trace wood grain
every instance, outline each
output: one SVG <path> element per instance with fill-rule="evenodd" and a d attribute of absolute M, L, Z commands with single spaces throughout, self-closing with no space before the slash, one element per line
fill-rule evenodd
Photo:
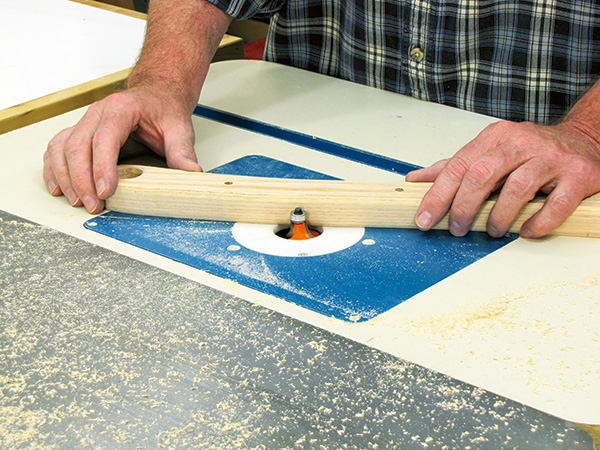
<path fill-rule="evenodd" d="M 103 77 L 26 102 L 0 111 L 0 134 L 38 122 L 90 104 L 124 88 L 126 80 L 132 69 L 128 68 Z"/>
<path fill-rule="evenodd" d="M 130 165 L 119 167 L 119 185 L 115 193 L 107 202 L 108 209 L 122 212 L 147 215 L 225 221 L 281 224 L 289 222 L 290 211 L 299 206 L 306 210 L 308 221 L 315 226 L 414 228 L 414 217 L 418 206 L 429 187 L 430 183 L 381 183 L 329 180 L 303 180 L 251 177 L 191 172 L 160 168 Z M 577 210 L 552 233 L 558 235 L 600 237 L 600 197 L 596 196 L 584 200 Z M 510 228 L 510 232 L 518 232 L 523 222 L 542 207 L 544 198 L 537 198 L 525 206 Z M 485 231 L 487 218 L 495 202 L 492 198 L 484 204 L 471 229 L 477 231 Z M 436 228 L 448 229 L 448 220 L 446 216 Z"/>

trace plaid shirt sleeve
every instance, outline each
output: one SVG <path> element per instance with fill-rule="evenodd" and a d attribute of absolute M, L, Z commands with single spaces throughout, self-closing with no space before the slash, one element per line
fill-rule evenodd
<path fill-rule="evenodd" d="M 265 55 L 266 59 L 439 103 L 510 120 L 549 123 L 561 117 L 600 75 L 600 4 L 593 0 L 273 0 L 209 0 L 237 17 L 248 17 L 254 14 L 273 15 Z"/>
<path fill-rule="evenodd" d="M 271 17 L 279 10 L 286 1 L 287 0 L 206 0 L 210 3 L 218 7 L 232 17 L 239 20 L 247 19 L 253 17 Z"/>

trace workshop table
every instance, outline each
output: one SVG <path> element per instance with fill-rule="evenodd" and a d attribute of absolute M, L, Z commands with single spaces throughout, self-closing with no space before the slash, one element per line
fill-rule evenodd
<path fill-rule="evenodd" d="M 90 104 L 123 87 L 126 79 L 139 54 L 145 34 L 146 14 L 137 12 L 91 0 L 0 0 L 0 81 L 3 87 L 0 91 L 0 134 L 49 117 Z M 241 38 L 227 35 L 221 41 L 215 60 L 243 58 L 243 43 Z"/>
<path fill-rule="evenodd" d="M 83 115 L 80 109 L 0 136 L 0 247 L 3 278 L 0 282 L 0 443 L 4 446 L 52 445 L 93 447 L 312 448 L 592 448 L 592 439 L 576 425 L 600 425 L 600 355 L 600 291 L 597 262 L 600 243 L 597 239 L 553 237 L 532 241 L 513 236 L 493 251 L 373 316 L 326 314 L 289 296 L 246 282 L 262 274 L 228 277 L 210 267 L 201 271 L 190 262 L 111 232 L 99 232 L 103 223 L 117 223 L 110 214 L 94 217 L 45 192 L 41 162 L 47 140 Z M 212 64 L 194 121 L 198 157 L 206 171 L 236 166 L 250 157 L 251 166 L 263 162 L 343 179 L 402 180 L 401 170 L 381 168 L 386 162 L 398 167 L 422 166 L 451 155 L 494 119 L 299 70 L 259 61 L 232 61 Z M 400 240 L 425 246 L 432 235 L 440 242 L 437 251 L 471 242 L 447 235 L 397 232 Z M 306 290 L 328 278 L 344 249 L 327 255 L 329 263 L 303 280 Z M 342 152 L 337 155 L 293 141 L 292 137 L 312 136 Z M 347 247 L 362 252 L 385 250 L 377 239 L 360 239 Z M 222 249 L 232 265 L 250 251 L 241 243 Z M 190 225 L 178 223 L 158 237 L 162 242 L 180 238 Z M 393 263 L 396 271 L 411 262 L 400 252 Z M 159 222 L 146 223 L 133 232 L 142 237 Z M 311 262 L 310 256 L 286 259 L 298 267 Z M 435 251 L 418 264 L 435 267 Z M 356 297 L 367 298 L 374 282 Z M 381 165 L 365 162 L 374 155 Z M 395 285 L 399 298 L 405 286 Z"/>

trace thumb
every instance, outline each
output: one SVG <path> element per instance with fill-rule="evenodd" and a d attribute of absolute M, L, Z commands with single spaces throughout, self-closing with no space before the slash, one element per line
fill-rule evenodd
<path fill-rule="evenodd" d="M 182 131 L 180 126 L 174 133 L 166 134 L 164 144 L 165 152 L 165 156 L 168 167 L 178 169 L 197 172 L 202 171 L 202 167 L 198 163 L 197 156 L 194 147 L 194 131 L 191 124 Z"/>

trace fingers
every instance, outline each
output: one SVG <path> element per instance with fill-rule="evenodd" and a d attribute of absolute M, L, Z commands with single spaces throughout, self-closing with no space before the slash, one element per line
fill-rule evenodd
<path fill-rule="evenodd" d="M 101 202 L 111 196 L 116 188 L 118 180 L 117 163 L 120 150 L 123 146 L 136 125 L 132 118 L 128 115 L 123 113 L 118 109 L 107 109 L 103 110 L 103 116 L 94 133 L 91 140 L 92 150 L 92 164 L 91 171 L 92 177 L 90 181 L 93 185 L 88 185 L 89 191 L 95 193 L 97 199 Z"/>
<path fill-rule="evenodd" d="M 511 151 L 509 144 L 502 144 L 495 147 L 470 163 L 459 158 L 459 169 L 452 170 L 452 159 L 445 167 L 451 171 L 448 173 L 442 172 L 428 194 L 435 197 L 425 197 L 418 213 L 425 214 L 430 213 L 435 225 L 450 209 L 449 224 L 449 232 L 456 236 L 465 236 L 469 231 L 484 202 L 489 198 L 490 194 L 502 186 L 499 197 L 488 219 L 487 232 L 491 237 L 500 237 L 504 235 L 523 206 L 531 200 L 542 186 L 549 182 L 554 174 L 541 158 L 526 161 Z M 417 214 L 417 221 L 421 218 Z M 465 174 L 459 179 L 461 173 Z"/>
<path fill-rule="evenodd" d="M 449 209 L 472 162 L 468 155 L 464 156 L 458 154 L 450 160 L 449 160 L 438 176 L 435 182 L 424 197 L 416 213 L 415 222 L 418 228 L 422 230 L 428 230 L 441 220 Z"/>
<path fill-rule="evenodd" d="M 190 171 L 202 171 L 202 168 L 198 165 L 197 156 L 194 147 L 194 130 L 190 119 L 180 123 L 169 128 L 165 135 L 165 155 L 168 166 L 173 168 Z"/>
<path fill-rule="evenodd" d="M 486 164 L 484 160 L 475 171 L 471 169 L 473 164 L 492 147 L 495 146 L 496 140 L 492 125 L 481 133 L 473 140 L 466 145 L 453 157 L 448 160 L 443 160 L 428 168 L 414 172 L 409 176 L 409 181 L 434 181 L 433 185 L 423 199 L 415 215 L 415 224 L 421 230 L 426 231 L 430 229 L 441 220 L 450 209 L 457 194 L 470 170 L 476 180 L 472 183 L 477 189 L 481 186 L 487 184 L 496 184 L 486 179 L 488 173 L 476 173 L 479 167 L 479 171 L 490 172 L 485 168 Z M 471 226 L 469 222 L 477 211 L 471 211 L 474 207 L 470 206 L 462 211 L 455 208 L 451 232 L 461 235 L 465 234 L 464 227 Z M 459 195 L 464 198 L 469 198 L 468 190 L 463 189 Z M 487 192 L 483 195 L 488 195 L 492 188 L 485 187 Z M 496 176 L 496 182 L 502 177 Z"/>
<path fill-rule="evenodd" d="M 550 193 L 541 209 L 523 224 L 520 231 L 521 236 L 527 238 L 536 238 L 544 236 L 548 234 L 557 227 L 568 217 L 572 214 L 586 194 L 579 186 L 577 182 L 562 182 Z"/>
<path fill-rule="evenodd" d="M 405 178 L 407 182 L 431 182 L 435 181 L 450 159 L 443 159 L 428 167 L 410 172 L 406 176 Z M 422 203 L 415 217 L 415 222 L 418 228 L 422 230 L 427 230 L 437 223 L 429 211 L 426 203 Z M 428 201 L 435 202 L 443 202 L 443 199 L 435 200 L 435 191 L 432 193 L 427 193 L 432 198 Z"/>
<path fill-rule="evenodd" d="M 103 203 L 98 197 L 96 193 L 92 170 L 92 153 L 94 136 L 102 120 L 101 113 L 92 108 L 85 114 L 66 141 L 64 147 L 64 155 L 69 173 L 62 177 L 61 187 L 70 185 L 80 201 L 90 213 L 99 213 L 103 208 Z"/>
<path fill-rule="evenodd" d="M 405 178 L 407 182 L 433 182 L 444 168 L 449 160 L 450 159 L 444 159 L 439 161 L 428 167 L 409 172 Z"/>
<path fill-rule="evenodd" d="M 489 126 L 477 137 L 462 148 L 454 157 L 440 165 L 435 165 L 424 172 L 415 174 L 411 177 L 422 179 L 437 175 L 433 185 L 427 193 L 417 211 L 415 219 L 417 227 L 423 230 L 429 230 L 449 212 L 449 231 L 456 236 L 463 236 L 468 233 L 477 214 L 490 194 L 504 184 L 503 193 L 499 199 L 488 224 L 488 232 L 493 236 L 502 236 L 508 228 L 523 205 L 531 199 L 548 178 L 540 178 L 541 169 L 538 165 L 526 166 L 531 157 L 520 142 L 517 132 L 522 132 L 522 126 L 509 122 L 498 122 Z M 525 171 L 520 169 L 525 163 Z M 505 181 L 512 172 L 512 177 Z M 534 184 L 528 181 L 536 180 Z"/>
<path fill-rule="evenodd" d="M 452 234 L 462 236 L 468 232 L 483 203 L 491 193 L 501 187 L 500 195 L 488 218 L 487 229 L 490 236 L 499 237 L 504 235 L 526 204 L 533 199 L 539 190 L 550 193 L 542 208 L 522 225 L 521 232 L 522 237 L 540 237 L 549 233 L 564 221 L 576 208 L 582 199 L 600 191 L 600 163 L 598 144 L 582 137 L 577 132 L 556 126 L 545 126 L 523 123 L 497 122 L 484 130 L 479 136 L 464 147 L 452 159 L 435 164 L 429 168 L 414 172 L 407 176 L 408 181 L 435 181 L 416 212 L 415 222 L 420 229 L 429 230 L 449 211 L 449 229 Z"/>
<path fill-rule="evenodd" d="M 540 188 L 549 182 L 554 176 L 550 167 L 541 158 L 536 158 L 523 164 L 508 177 L 489 216 L 487 226 L 487 231 L 490 236 L 498 238 L 504 236 L 522 208 L 535 197 Z"/>
<path fill-rule="evenodd" d="M 73 127 L 63 131 L 50 141 L 44 156 L 44 177 L 48 191 L 54 195 L 64 195 L 72 206 L 81 206 L 82 204 L 79 196 L 75 190 L 72 183 L 67 160 L 65 152 L 62 150 L 66 147 L 75 127 Z"/>
<path fill-rule="evenodd" d="M 98 103 L 91 106 L 76 126 L 64 130 L 51 140 L 44 156 L 44 179 L 49 192 L 54 195 L 64 194 L 72 206 L 84 206 L 91 213 L 100 213 L 104 207 L 104 200 L 114 191 L 117 182 L 116 163 L 119 150 L 133 126 L 116 113 L 104 114 L 104 103 Z"/>
<path fill-rule="evenodd" d="M 44 156 L 44 178 L 48 191 L 54 195 L 64 194 L 73 206 L 84 206 L 91 213 L 100 213 L 104 207 L 104 201 L 113 194 L 118 182 L 117 161 L 120 150 L 133 131 L 137 131 L 138 135 L 159 154 L 164 154 L 170 167 L 193 171 L 201 171 L 194 148 L 194 131 L 189 113 L 186 108 L 179 108 L 169 97 L 153 95 L 141 90 L 131 90 L 115 94 L 90 106 L 88 110 L 77 125 L 62 132 L 51 141 Z"/>
<path fill-rule="evenodd" d="M 61 172 L 61 167 L 64 171 L 66 167 L 66 162 L 58 150 L 63 147 L 66 140 L 70 134 L 72 127 L 62 131 L 50 141 L 44 154 L 44 161 L 43 178 L 49 193 L 55 196 L 58 196 L 63 194 L 58 181 L 58 176 Z"/>

